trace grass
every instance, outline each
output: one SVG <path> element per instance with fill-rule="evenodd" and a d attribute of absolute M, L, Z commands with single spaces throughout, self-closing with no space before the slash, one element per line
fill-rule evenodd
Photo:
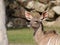
<path fill-rule="evenodd" d="M 8 37 L 9 43 L 15 43 L 19 44 L 17 43 L 24 44 L 28 44 L 32 45 L 30 44 L 35 45 L 35 43 L 33 39 L 33 30 L 29 28 L 22 28 L 20 29 L 8 29 L 7 34 L 8 32 Z M 60 27 L 46 27 L 44 28 L 47 32 L 47 30 L 55 30 L 59 32 L 60 34 Z"/>
<path fill-rule="evenodd" d="M 8 29 L 7 34 L 8 32 L 8 37 L 9 43 L 14 43 L 27 44 L 34 44 L 33 37 L 33 31 L 29 28 L 24 28 L 20 29 Z"/>

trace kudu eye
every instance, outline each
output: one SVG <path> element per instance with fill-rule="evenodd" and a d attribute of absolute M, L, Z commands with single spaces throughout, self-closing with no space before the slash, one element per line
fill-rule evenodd
<path fill-rule="evenodd" d="M 39 21 L 34 21 L 37 22 Z"/>

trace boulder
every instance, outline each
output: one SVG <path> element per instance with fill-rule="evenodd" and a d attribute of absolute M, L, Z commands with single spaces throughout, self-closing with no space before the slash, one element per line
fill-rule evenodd
<path fill-rule="evenodd" d="M 47 5 L 44 4 L 37 1 L 30 1 L 27 5 L 26 7 L 29 9 L 33 9 L 37 11 L 42 12 L 46 9 Z"/>
<path fill-rule="evenodd" d="M 44 3 L 35 2 L 34 5 L 34 9 L 37 11 L 41 12 L 45 11 L 45 10 L 47 6 L 48 5 L 42 4 Z"/>
<path fill-rule="evenodd" d="M 55 6 L 51 9 L 55 12 L 56 12 L 56 14 L 60 15 L 60 6 Z"/>
<path fill-rule="evenodd" d="M 43 0 L 37 0 L 42 3 L 46 4 L 51 0 L 45 0 L 41 1 Z"/>
<path fill-rule="evenodd" d="M 30 9 L 34 9 L 34 1 L 32 1 L 28 2 L 28 4 L 26 6 L 26 8 Z"/>
<path fill-rule="evenodd" d="M 26 16 L 30 20 L 30 18 L 34 17 L 34 18 L 40 18 L 41 15 L 37 12 L 35 10 L 32 10 L 31 12 L 25 11 L 25 15 L 28 15 Z M 31 16 L 33 16 L 31 17 Z M 31 15 L 31 16 L 30 15 Z M 30 16 L 30 17 L 29 17 Z M 28 17 L 29 17 L 29 18 Z"/>
<path fill-rule="evenodd" d="M 55 13 L 51 8 L 48 12 L 48 18 L 54 18 Z"/>
<path fill-rule="evenodd" d="M 43 25 L 45 26 L 52 27 L 50 26 L 55 27 L 60 27 L 59 23 L 60 25 L 60 16 L 54 21 L 43 21 Z"/>
<path fill-rule="evenodd" d="M 30 12 L 33 17 L 36 18 L 40 18 L 41 15 L 37 12 L 34 10 L 33 10 Z"/>
<path fill-rule="evenodd" d="M 59 5 L 60 5 L 60 0 L 56 0 L 56 4 Z"/>

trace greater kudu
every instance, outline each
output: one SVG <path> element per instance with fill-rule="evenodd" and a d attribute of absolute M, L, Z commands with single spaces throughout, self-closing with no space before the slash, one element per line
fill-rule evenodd
<path fill-rule="evenodd" d="M 37 15 L 39 17 L 33 17 L 30 13 L 29 15 L 29 11 L 28 14 L 26 10 L 25 15 L 28 20 L 30 20 L 30 24 L 31 26 L 34 30 L 34 38 L 37 44 L 40 45 L 60 45 L 60 38 L 59 34 L 58 34 L 54 31 L 50 31 L 46 32 L 44 31 L 42 21 L 46 19 L 44 18 L 47 18 L 48 15 L 45 11 L 40 17 Z"/>

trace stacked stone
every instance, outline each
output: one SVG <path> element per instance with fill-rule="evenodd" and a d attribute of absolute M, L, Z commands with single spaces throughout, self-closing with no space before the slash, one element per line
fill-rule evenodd
<path fill-rule="evenodd" d="M 45 11 L 49 12 L 48 13 L 48 20 L 47 18 L 48 21 L 46 22 L 58 20 L 56 19 L 59 18 L 60 14 L 60 0 L 42 0 L 44 1 L 40 0 L 14 0 L 13 3 L 8 3 L 8 4 L 10 8 L 10 9 L 15 10 L 13 11 L 15 12 L 10 15 L 13 16 L 21 18 L 25 18 L 25 11 L 26 11 L 30 12 L 33 16 L 36 15 L 36 17 L 37 17 L 43 13 Z M 34 11 L 33 12 L 33 10 L 34 10 Z M 38 13 L 38 14 L 37 15 L 37 13 Z"/>

